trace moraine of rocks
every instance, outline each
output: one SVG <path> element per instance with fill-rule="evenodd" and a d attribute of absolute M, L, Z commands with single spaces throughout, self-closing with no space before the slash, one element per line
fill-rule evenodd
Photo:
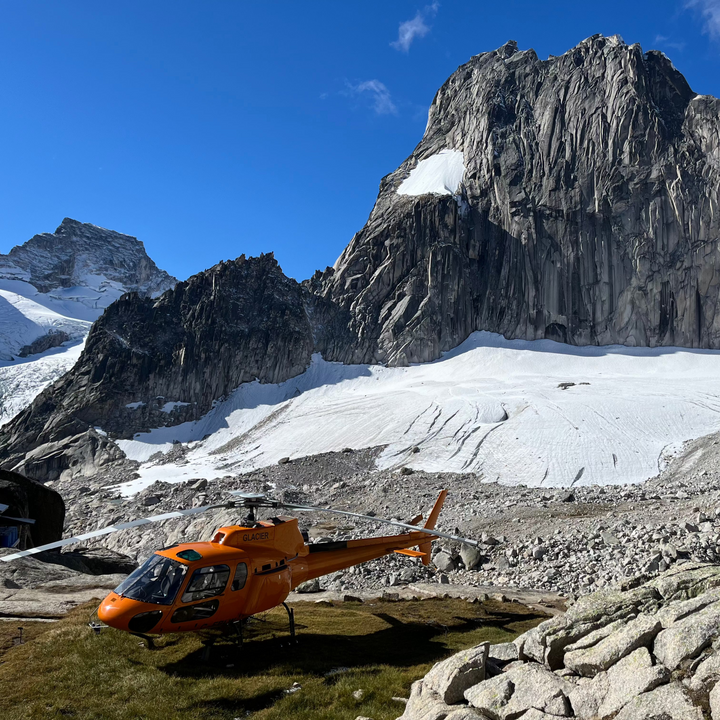
<path fill-rule="evenodd" d="M 394 591 L 419 583 L 438 583 L 446 589 L 463 586 L 487 592 L 490 585 L 508 593 L 529 590 L 572 598 L 640 576 L 649 579 L 668 569 L 690 562 L 720 563 L 720 444 L 702 440 L 695 443 L 658 478 L 640 484 L 609 488 L 590 486 L 566 490 L 501 486 L 468 474 L 416 472 L 405 478 L 394 472 L 373 470 L 376 451 L 339 452 L 304 458 L 211 482 L 197 478 L 184 483 L 155 483 L 133 497 L 122 497 L 112 486 L 126 479 L 133 469 L 120 463 L 83 482 L 67 478 L 48 484 L 63 495 L 68 508 L 64 534 L 76 535 L 119 522 L 190 507 L 228 501 L 227 491 L 264 492 L 289 501 L 326 506 L 406 521 L 429 510 L 442 487 L 450 491 L 439 522 L 439 529 L 475 540 L 478 548 L 461 547 L 445 540 L 434 543 L 430 567 L 396 554 L 322 578 L 321 589 L 341 593 Z M 154 525 L 152 532 L 135 527 L 92 541 L 94 547 L 107 547 L 140 562 L 157 549 L 178 542 L 210 539 L 218 527 L 243 520 L 233 509 L 208 512 L 191 518 L 173 519 Z M 369 522 L 303 514 L 299 521 L 312 540 L 343 540 L 380 533 L 385 528 Z M 182 463 L 183 446 L 176 446 L 165 455 L 158 453 L 156 463 Z"/>
<path fill-rule="evenodd" d="M 483 644 L 455 655 L 435 665 L 424 678 L 414 683 L 402 720 L 555 720 L 559 718 L 579 718 L 586 720 L 718 720 L 720 716 L 720 569 L 718 565 L 688 565 L 669 571 L 649 583 L 604 591 L 584 596 L 564 613 L 544 622 L 511 642 L 500 645 Z"/>

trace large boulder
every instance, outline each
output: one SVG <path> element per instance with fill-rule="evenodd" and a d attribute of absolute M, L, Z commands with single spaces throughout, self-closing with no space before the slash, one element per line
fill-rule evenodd
<path fill-rule="evenodd" d="M 659 620 L 653 616 L 642 615 L 628 623 L 590 648 L 575 650 L 565 654 L 564 661 L 565 667 L 576 672 L 580 675 L 591 677 L 601 671 L 606 670 L 638 648 L 649 645 L 660 631 L 662 626 Z"/>
<path fill-rule="evenodd" d="M 587 720 L 598 719 L 602 720 L 611 717 L 636 696 L 653 689 L 667 680 L 670 674 L 668 670 L 662 666 L 654 666 L 652 658 L 647 648 L 643 647 L 638 649 L 618 662 L 606 672 L 601 672 L 588 682 L 578 684 L 569 696 L 575 717 Z"/>
<path fill-rule="evenodd" d="M 703 720 L 702 710 L 693 704 L 692 700 L 681 684 L 676 682 L 669 685 L 661 686 L 652 691 L 638 696 L 629 703 L 615 716 L 615 720 Z"/>
<path fill-rule="evenodd" d="M 715 603 L 687 617 L 672 625 L 658 634 L 655 640 L 653 651 L 658 660 L 671 670 L 675 670 L 685 659 L 697 657 L 704 648 L 711 644 L 720 632 L 720 603 Z"/>
<path fill-rule="evenodd" d="M 473 648 L 456 654 L 446 660 L 436 664 L 425 677 L 425 686 L 437 693 L 445 703 L 451 704 L 461 702 L 467 689 L 485 679 L 485 668 L 488 655 L 489 643 L 483 643 Z"/>
<path fill-rule="evenodd" d="M 465 693 L 465 698 L 470 705 L 491 717 L 501 720 L 513 720 L 529 710 L 534 709 L 557 716 L 565 717 L 569 715 L 570 705 L 568 697 L 573 687 L 568 681 L 538 664 L 529 663 L 514 667 L 501 675 L 469 688 Z"/>

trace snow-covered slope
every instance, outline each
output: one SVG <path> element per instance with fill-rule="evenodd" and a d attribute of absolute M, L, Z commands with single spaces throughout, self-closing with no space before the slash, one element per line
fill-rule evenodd
<path fill-rule="evenodd" d="M 156 295 L 174 285 L 176 280 L 158 268 L 146 254 L 142 243 L 132 237 L 66 218 L 54 233 L 37 235 L 23 245 L 15 247 L 6 255 L 0 255 L 0 425 L 4 424 L 26 406 L 45 387 L 70 369 L 79 356 L 82 344 L 92 324 L 112 302 L 130 290 Z"/>
<path fill-rule="evenodd" d="M 479 332 L 435 362 L 403 368 L 329 363 L 316 356 L 307 372 L 280 385 L 253 383 L 243 385 L 199 421 L 152 431 L 118 443 L 129 458 L 141 461 L 140 478 L 122 488 L 128 495 L 156 480 L 180 481 L 195 477 L 211 478 L 272 464 L 285 456 L 296 457 L 353 447 L 386 446 L 378 462 L 384 468 L 405 466 L 435 471 L 477 472 L 487 480 L 511 484 L 558 486 L 595 483 L 610 484 L 641 481 L 656 474 L 663 455 L 678 449 L 682 442 L 720 429 L 720 352 L 671 348 L 573 347 L 549 341 L 508 341 L 497 335 Z M 155 452 L 170 450 L 174 441 L 191 444 L 183 466 L 148 461 Z"/>
<path fill-rule="evenodd" d="M 30 345 L 40 337 L 54 333 L 58 335 L 63 332 L 67 340 L 82 340 L 89 330 L 92 321 L 78 318 L 89 313 L 85 305 L 79 305 L 76 311 L 69 301 L 56 300 L 53 296 L 40 294 L 33 286 L 21 281 L 0 279 L 0 360 L 13 361 L 25 347 Z"/>
<path fill-rule="evenodd" d="M 83 345 L 82 340 L 47 350 L 42 354 L 19 359 L 14 362 L 0 362 L 0 425 L 4 424 L 30 404 L 43 389 L 70 369 L 79 358 Z"/>

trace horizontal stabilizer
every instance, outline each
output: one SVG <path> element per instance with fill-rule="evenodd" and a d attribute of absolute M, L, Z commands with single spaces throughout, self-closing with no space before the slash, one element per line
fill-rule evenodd
<path fill-rule="evenodd" d="M 426 553 L 409 549 L 399 549 L 394 551 L 395 553 L 415 558 L 421 557 L 425 557 Z"/>

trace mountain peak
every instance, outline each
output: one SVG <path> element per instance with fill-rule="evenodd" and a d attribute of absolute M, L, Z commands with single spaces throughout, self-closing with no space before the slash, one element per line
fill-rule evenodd
<path fill-rule="evenodd" d="M 27 282 L 42 293 L 48 293 L 62 288 L 89 287 L 101 294 L 95 307 L 100 310 L 125 292 L 136 291 L 145 294 L 156 295 L 174 286 L 177 280 L 158 268 L 146 253 L 143 243 L 134 237 L 65 217 L 54 233 L 43 233 L 35 236 L 22 245 L 14 247 L 7 255 L 0 255 L 0 278 Z"/>

